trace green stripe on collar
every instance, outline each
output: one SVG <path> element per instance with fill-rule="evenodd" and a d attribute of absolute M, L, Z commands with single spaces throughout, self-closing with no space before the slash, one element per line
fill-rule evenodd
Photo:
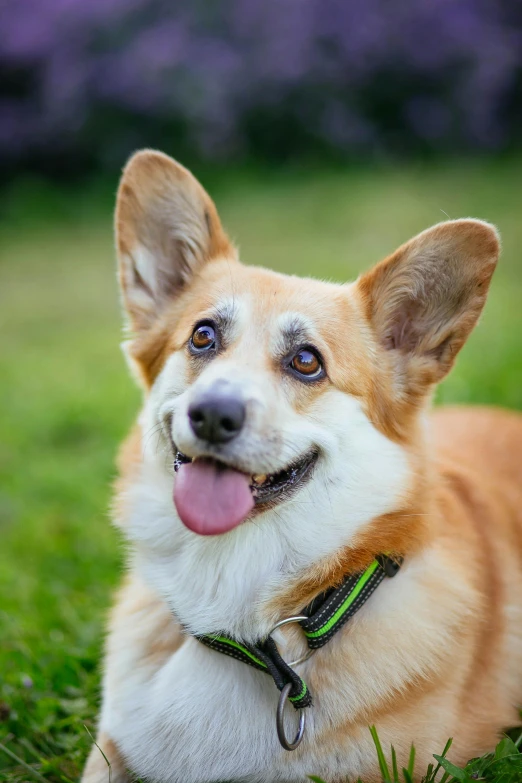
<path fill-rule="evenodd" d="M 247 657 L 253 662 L 263 669 L 267 669 L 266 665 L 250 652 L 241 644 L 227 637 L 222 636 L 214 637 L 215 641 L 219 643 L 229 645 L 229 646 L 238 650 Z"/>
<path fill-rule="evenodd" d="M 306 683 L 303 680 L 303 686 L 301 692 L 296 696 L 290 696 L 289 699 L 291 702 L 295 704 L 295 703 L 303 700 L 306 696 L 308 691 Z"/>
<path fill-rule="evenodd" d="M 304 631 L 307 638 L 312 639 L 320 637 L 326 634 L 339 622 L 354 603 L 379 567 L 377 560 L 374 560 L 358 580 L 355 586 L 347 596 L 337 610 L 329 616 L 326 614 L 327 619 L 319 629 L 314 631 Z M 304 626 L 306 621 L 302 621 Z"/>

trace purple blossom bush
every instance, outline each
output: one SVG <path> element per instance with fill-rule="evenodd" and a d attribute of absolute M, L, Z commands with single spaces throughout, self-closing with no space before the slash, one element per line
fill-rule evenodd
<path fill-rule="evenodd" d="M 389 149 L 408 150 L 502 149 L 516 142 L 521 121 L 519 100 L 522 95 L 522 17 L 515 3 L 499 0 L 275 0 L 41 0 L 0 0 L 0 158 L 24 162 L 49 157 L 111 165 L 137 146 L 156 143 L 175 151 L 181 146 L 209 159 L 248 155 L 278 157 L 315 149 L 358 155 Z"/>

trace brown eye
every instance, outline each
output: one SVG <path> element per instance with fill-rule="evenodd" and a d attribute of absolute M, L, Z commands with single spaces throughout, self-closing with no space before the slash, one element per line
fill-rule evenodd
<path fill-rule="evenodd" d="M 296 372 L 308 378 L 318 377 L 322 373 L 323 369 L 321 362 L 315 352 L 309 349 L 301 349 L 294 357 L 290 365 Z"/>
<path fill-rule="evenodd" d="M 214 327 L 206 322 L 197 326 L 194 331 L 191 338 L 191 347 L 197 351 L 203 351 L 212 348 L 215 344 L 216 336 Z"/>

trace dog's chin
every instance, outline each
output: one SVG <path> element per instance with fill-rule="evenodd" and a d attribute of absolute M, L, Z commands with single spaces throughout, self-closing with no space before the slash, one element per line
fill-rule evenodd
<path fill-rule="evenodd" d="M 311 477 L 319 455 L 318 448 L 313 448 L 279 471 L 268 474 L 249 474 L 236 464 L 231 464 L 214 457 L 189 457 L 179 450 L 175 451 L 174 466 L 175 472 L 174 501 L 181 520 L 191 531 L 204 535 L 214 535 L 227 532 L 238 525 L 286 501 L 302 488 Z"/>

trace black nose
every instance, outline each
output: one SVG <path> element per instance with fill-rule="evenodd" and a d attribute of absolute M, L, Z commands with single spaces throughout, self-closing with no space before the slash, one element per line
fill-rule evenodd
<path fill-rule="evenodd" d="M 244 403 L 236 397 L 228 395 L 211 393 L 197 400 L 190 405 L 188 413 L 192 429 L 198 438 L 213 444 L 225 443 L 233 439 L 241 430 L 244 424 L 246 411 Z"/>

